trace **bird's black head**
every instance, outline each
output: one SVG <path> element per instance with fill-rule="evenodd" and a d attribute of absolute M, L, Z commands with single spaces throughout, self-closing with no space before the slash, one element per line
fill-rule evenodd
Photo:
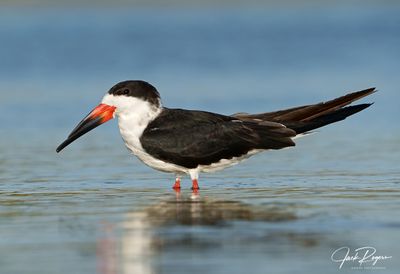
<path fill-rule="evenodd" d="M 116 96 L 120 96 L 135 97 L 147 101 L 153 105 L 158 105 L 160 101 L 160 96 L 156 88 L 147 82 L 140 80 L 129 80 L 127 81 L 119 82 L 111 88 L 108 92 L 108 94 Z"/>

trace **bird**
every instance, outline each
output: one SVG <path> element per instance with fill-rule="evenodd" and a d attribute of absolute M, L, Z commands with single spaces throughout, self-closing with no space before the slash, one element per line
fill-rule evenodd
<path fill-rule="evenodd" d="M 176 174 L 173 189 L 180 190 L 181 186 L 181 177 L 188 174 L 191 178 L 193 191 L 199 189 L 198 179 L 201 172 L 213 172 L 230 167 L 258 153 L 268 150 L 276 150 L 295 146 L 294 139 L 307 135 L 315 129 L 340 121 L 371 106 L 373 103 L 349 105 L 353 102 L 376 92 L 376 88 L 370 88 L 350 93 L 332 100 L 270 112 L 251 114 L 243 112 L 227 115 L 198 110 L 192 110 L 164 107 L 159 93 L 154 86 L 144 80 L 127 80 L 115 84 L 104 96 L 100 104 L 96 107 L 74 128 L 65 141 L 56 148 L 57 153 L 83 135 L 100 125 L 114 118 L 118 118 L 118 124 L 121 135 L 127 148 L 145 164 L 157 170 Z"/>

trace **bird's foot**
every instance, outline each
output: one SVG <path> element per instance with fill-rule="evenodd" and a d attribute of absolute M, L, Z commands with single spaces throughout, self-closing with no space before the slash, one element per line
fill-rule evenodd
<path fill-rule="evenodd" d="M 192 188 L 190 188 L 194 191 L 198 191 L 200 189 L 198 183 L 197 179 L 193 179 L 195 180 L 192 180 Z"/>
<path fill-rule="evenodd" d="M 176 178 L 175 182 L 172 188 L 176 191 L 181 189 L 180 183 L 180 179 L 178 178 Z"/>

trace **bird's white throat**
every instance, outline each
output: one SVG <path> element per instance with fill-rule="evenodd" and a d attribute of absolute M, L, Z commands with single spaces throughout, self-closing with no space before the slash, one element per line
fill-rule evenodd
<path fill-rule="evenodd" d="M 141 155 L 144 151 L 140 142 L 140 138 L 148 124 L 158 116 L 162 110 L 161 103 L 157 106 L 139 98 L 124 96 L 117 96 L 106 94 L 101 102 L 104 104 L 111 105 L 117 107 L 114 116 L 118 119 L 118 123 L 121 135 L 126 145 L 134 154 L 140 158 Z"/>

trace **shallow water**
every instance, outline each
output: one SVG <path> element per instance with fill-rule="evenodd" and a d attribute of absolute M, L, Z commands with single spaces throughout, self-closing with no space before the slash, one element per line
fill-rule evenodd
<path fill-rule="evenodd" d="M 0 35 L 7 38 L 0 46 L 0 87 L 2 136 L 0 146 L 0 273 L 7 273 L 268 273 L 292 273 L 301 269 L 311 273 L 338 273 L 340 264 L 331 260 L 332 252 L 345 245 L 353 249 L 366 246 L 375 247 L 378 254 L 394 258 L 376 262 L 375 268 L 384 268 L 384 273 L 396 273 L 399 267 L 400 189 L 400 131 L 396 118 L 400 116 L 398 85 L 400 8 L 396 7 L 359 7 L 291 10 L 282 8 L 251 10 L 149 10 L 123 11 L 51 9 L 39 10 L 1 10 Z M 332 125 L 298 141 L 295 148 L 259 154 L 238 166 L 218 173 L 201 175 L 199 193 L 191 193 L 189 180 L 185 177 L 181 193 L 171 191 L 173 176 L 153 171 L 128 154 L 118 134 L 116 122 L 105 125 L 77 141 L 60 154 L 55 154 L 55 148 L 76 124 L 100 99 L 103 93 L 115 82 L 127 78 L 143 78 L 159 86 L 166 105 L 233 113 L 238 111 L 257 112 L 319 101 L 340 95 L 347 90 L 377 86 L 380 91 L 364 101 L 376 101 L 372 107 L 338 125 Z M 353 273 L 357 262 L 346 262 L 340 272 Z"/>

